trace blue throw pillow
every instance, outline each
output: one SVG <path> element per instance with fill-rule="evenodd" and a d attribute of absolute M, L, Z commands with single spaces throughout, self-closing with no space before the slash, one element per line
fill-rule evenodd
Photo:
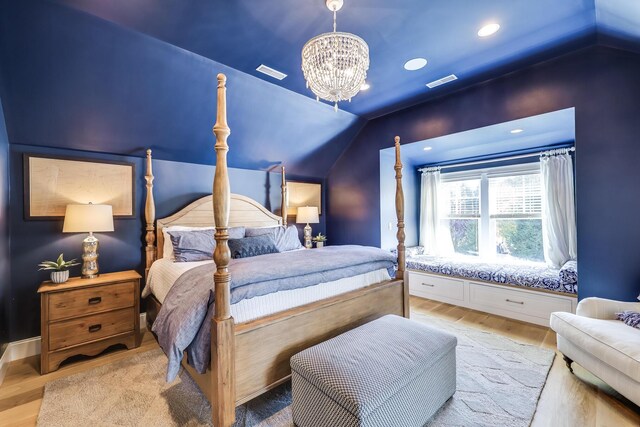
<path fill-rule="evenodd" d="M 279 252 L 284 252 L 303 248 L 298 236 L 298 229 L 293 225 L 286 227 L 281 226 L 257 228 L 247 228 L 245 236 L 248 237 L 253 237 L 267 235 L 271 236 Z"/>
<path fill-rule="evenodd" d="M 264 235 L 251 237 L 247 237 L 240 239 L 230 239 L 228 243 L 230 248 L 231 256 L 234 259 L 244 258 L 279 252 L 271 235 L 267 234 Z"/>
<path fill-rule="evenodd" d="M 631 311 L 625 311 L 620 313 L 616 313 L 617 319 L 622 321 L 626 324 L 633 327 L 640 329 L 640 313 Z"/>
<path fill-rule="evenodd" d="M 212 259 L 216 244 L 214 236 L 215 230 L 211 229 L 201 230 L 173 230 L 166 232 L 169 234 L 173 248 L 175 262 L 191 262 L 208 260 Z M 245 233 L 245 227 L 230 227 L 228 231 L 230 239 L 238 239 L 243 237 Z"/>
<path fill-rule="evenodd" d="M 170 237 L 174 253 L 174 258 L 176 262 L 190 262 L 208 260 L 212 259 L 216 243 L 214 237 L 214 230 L 190 230 L 186 231 L 168 231 Z"/>

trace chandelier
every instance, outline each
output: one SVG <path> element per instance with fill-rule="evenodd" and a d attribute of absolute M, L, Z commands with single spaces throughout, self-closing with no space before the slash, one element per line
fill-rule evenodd
<path fill-rule="evenodd" d="M 322 99 L 334 103 L 334 109 L 337 111 L 339 101 L 349 100 L 358 93 L 365 82 L 369 65 L 369 49 L 367 44 L 362 38 L 350 33 L 336 32 L 336 16 L 343 4 L 343 0 L 326 0 L 326 5 L 333 13 L 333 32 L 324 33 L 310 39 L 304 46 L 302 50 L 302 70 L 307 83 L 307 87 L 315 94 L 317 100 Z"/>

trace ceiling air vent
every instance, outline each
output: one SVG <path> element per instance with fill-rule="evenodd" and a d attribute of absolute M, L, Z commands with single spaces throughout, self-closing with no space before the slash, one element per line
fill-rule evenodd
<path fill-rule="evenodd" d="M 255 70 L 262 73 L 279 80 L 283 80 L 287 75 L 281 72 L 267 66 L 263 64 L 262 64 Z"/>
<path fill-rule="evenodd" d="M 452 81 L 457 80 L 457 76 L 453 74 L 447 76 L 437 80 L 431 82 L 426 84 L 427 87 L 431 89 L 444 84 L 448 83 Z"/>

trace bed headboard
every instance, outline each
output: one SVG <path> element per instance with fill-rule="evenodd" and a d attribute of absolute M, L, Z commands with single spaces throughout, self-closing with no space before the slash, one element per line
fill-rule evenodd
<path fill-rule="evenodd" d="M 162 231 L 164 227 L 173 226 L 185 226 L 198 227 L 215 226 L 213 208 L 213 196 L 209 195 L 196 200 L 169 217 L 155 220 L 155 203 L 153 195 L 154 177 L 152 170 L 152 150 L 146 150 L 146 172 L 145 176 L 146 184 L 145 220 L 146 224 L 146 270 L 146 274 L 154 261 L 163 257 L 164 238 Z M 237 194 L 230 194 L 229 226 L 264 227 L 282 225 L 287 226 L 286 216 L 281 217 L 272 213 L 258 202 L 248 197 Z M 287 206 L 287 192 L 285 168 L 281 167 L 282 178 L 281 187 L 281 206 Z M 287 211 L 286 207 L 281 209 L 283 213 Z"/>
<path fill-rule="evenodd" d="M 183 226 L 200 227 L 215 226 L 215 223 L 212 209 L 213 199 L 213 195 L 208 195 L 193 202 L 169 217 L 158 219 L 156 223 L 157 259 L 163 258 L 163 253 L 164 237 L 162 231 L 164 227 L 173 226 Z M 229 227 L 245 226 L 246 227 L 265 227 L 283 225 L 282 217 L 273 214 L 258 202 L 248 197 L 236 194 L 231 194 L 230 204 Z"/>

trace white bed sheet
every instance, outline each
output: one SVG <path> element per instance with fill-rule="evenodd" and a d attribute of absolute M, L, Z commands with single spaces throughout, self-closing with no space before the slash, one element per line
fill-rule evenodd
<path fill-rule="evenodd" d="M 387 269 L 380 269 L 371 272 L 303 288 L 278 292 L 243 300 L 231 306 L 231 313 L 236 323 L 242 323 L 295 307 L 328 298 L 390 279 Z M 153 294 L 162 304 L 172 286 L 182 274 L 191 269 L 214 261 L 186 262 L 175 262 L 164 258 L 154 262 L 149 271 L 146 285 L 141 296 L 146 297 Z"/>

